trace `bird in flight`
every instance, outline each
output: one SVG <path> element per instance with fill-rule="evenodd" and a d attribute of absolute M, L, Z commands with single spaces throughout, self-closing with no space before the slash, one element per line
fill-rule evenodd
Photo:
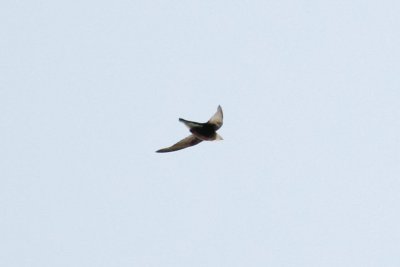
<path fill-rule="evenodd" d="M 190 121 L 180 118 L 179 117 L 179 121 L 185 124 L 189 129 L 192 134 L 173 145 L 169 147 L 158 150 L 156 152 L 160 153 L 177 151 L 188 147 L 196 145 L 203 141 L 224 140 L 216 131 L 223 125 L 223 114 L 221 106 L 218 106 L 217 112 L 205 123 L 201 123 Z"/>

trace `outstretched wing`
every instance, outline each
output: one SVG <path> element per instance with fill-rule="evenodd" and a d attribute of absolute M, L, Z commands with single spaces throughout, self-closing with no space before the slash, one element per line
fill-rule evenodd
<path fill-rule="evenodd" d="M 179 117 L 179 121 L 185 124 L 185 127 L 186 125 L 189 129 L 197 127 L 202 127 L 203 125 L 203 123 L 201 123 L 190 121 L 180 118 Z"/>
<path fill-rule="evenodd" d="M 218 106 L 217 112 L 213 115 L 207 123 L 209 123 L 215 125 L 215 130 L 218 130 L 223 124 L 223 114 L 221 106 Z"/>
<path fill-rule="evenodd" d="M 203 140 L 199 139 L 193 135 L 191 135 L 187 137 L 178 142 L 170 147 L 165 148 L 155 151 L 159 153 L 170 152 L 180 150 L 188 147 L 196 145 L 202 141 Z"/>

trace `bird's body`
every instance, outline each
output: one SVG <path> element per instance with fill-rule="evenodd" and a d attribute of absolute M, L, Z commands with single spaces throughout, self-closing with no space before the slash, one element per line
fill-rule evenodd
<path fill-rule="evenodd" d="M 216 129 L 215 125 L 208 123 L 198 123 L 185 120 L 180 118 L 179 121 L 183 122 L 186 125 L 191 125 L 189 126 L 188 126 L 191 133 L 200 139 L 204 141 L 211 141 L 216 139 L 217 137 Z"/>
<path fill-rule="evenodd" d="M 180 118 L 179 117 L 179 121 L 185 124 L 189 129 L 192 134 L 175 144 L 170 147 L 155 151 L 161 153 L 166 152 L 170 152 L 175 151 L 196 145 L 201 142 L 204 141 L 222 140 L 222 137 L 215 132 L 222 126 L 223 122 L 223 114 L 221 106 L 218 106 L 217 112 L 211 117 L 209 121 L 205 123 L 201 123 L 190 121 Z"/>

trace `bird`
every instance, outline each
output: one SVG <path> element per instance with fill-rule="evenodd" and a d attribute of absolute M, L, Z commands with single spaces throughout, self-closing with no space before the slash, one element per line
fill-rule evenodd
<path fill-rule="evenodd" d="M 189 128 L 189 130 L 192 134 L 183 139 L 171 146 L 166 148 L 160 149 L 155 152 L 159 153 L 172 152 L 196 145 L 203 141 L 224 140 L 216 131 L 223 125 L 223 112 L 221 106 L 219 105 L 216 112 L 207 122 L 203 123 L 185 120 L 186 119 L 179 118 L 179 121 Z"/>

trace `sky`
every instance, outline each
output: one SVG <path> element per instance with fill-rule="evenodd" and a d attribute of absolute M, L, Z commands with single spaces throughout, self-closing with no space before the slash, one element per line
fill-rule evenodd
<path fill-rule="evenodd" d="M 0 7 L 0 265 L 9 267 L 124 266 L 224 266 L 337 267 L 400 266 L 400 107 L 400 1 L 317 1 L 313 0 L 251 1 L 93 1 L 18 1 L 2 0 Z M 207 142 L 173 153 L 158 154 L 156 150 L 173 144 L 190 134 L 178 118 L 204 122 L 215 113 L 219 104 L 224 110 L 224 125 L 219 131 L 224 141 Z"/>

